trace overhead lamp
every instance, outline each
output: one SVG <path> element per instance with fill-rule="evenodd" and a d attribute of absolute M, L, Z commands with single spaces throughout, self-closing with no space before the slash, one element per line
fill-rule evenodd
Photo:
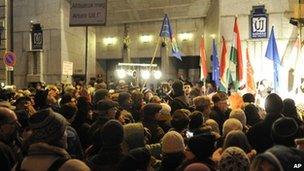
<path fill-rule="evenodd" d="M 152 40 L 153 39 L 152 35 L 144 35 L 140 36 L 140 41 L 143 43 L 150 43 Z"/>
<path fill-rule="evenodd" d="M 154 78 L 158 80 L 159 79 L 161 78 L 162 74 L 160 70 L 157 70 L 153 72 L 153 74 Z"/>
<path fill-rule="evenodd" d="M 142 70 L 141 73 L 141 77 L 145 80 L 149 79 L 150 77 L 150 72 L 147 70 Z"/>
<path fill-rule="evenodd" d="M 107 46 L 116 44 L 117 40 L 117 38 L 115 37 L 107 37 L 103 39 L 103 43 Z"/>
<path fill-rule="evenodd" d="M 125 78 L 127 73 L 126 72 L 124 69 L 117 69 L 116 72 L 118 78 L 121 79 Z"/>
<path fill-rule="evenodd" d="M 188 32 L 186 32 L 178 34 L 178 38 L 182 41 L 188 41 L 192 39 L 193 38 L 193 34 Z"/>

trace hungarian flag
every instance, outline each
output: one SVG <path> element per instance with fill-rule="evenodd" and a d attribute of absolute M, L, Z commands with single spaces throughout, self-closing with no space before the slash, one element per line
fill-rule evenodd
<path fill-rule="evenodd" d="M 226 58 L 227 60 L 227 51 L 225 38 L 222 35 L 222 46 L 221 50 L 220 67 L 220 81 L 221 81 L 219 89 L 222 91 L 226 92 L 228 89 L 228 84 L 227 80 L 228 68 L 227 68 L 228 66 Z"/>
<path fill-rule="evenodd" d="M 246 83 L 247 91 L 253 93 L 255 93 L 256 92 L 254 78 L 253 74 L 254 74 L 253 68 L 250 62 L 249 51 L 247 46 L 246 51 L 246 57 L 247 61 L 246 65 L 247 71 L 246 75 L 247 73 Z"/>
<path fill-rule="evenodd" d="M 233 28 L 234 34 L 234 39 L 231 46 L 230 57 L 229 67 L 231 74 L 231 79 L 232 79 L 234 83 L 235 89 L 239 88 L 240 84 L 240 83 L 243 79 L 243 70 L 242 55 L 241 44 L 240 35 L 237 22 L 237 18 L 235 18 L 234 29 Z"/>
<path fill-rule="evenodd" d="M 201 68 L 201 80 L 206 79 L 208 75 L 206 61 L 206 53 L 204 41 L 204 37 L 202 35 L 200 42 L 200 52 Z"/>

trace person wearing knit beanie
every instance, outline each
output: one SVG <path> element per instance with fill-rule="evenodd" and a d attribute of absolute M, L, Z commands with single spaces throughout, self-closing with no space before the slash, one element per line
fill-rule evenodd
<path fill-rule="evenodd" d="M 189 115 L 192 113 L 188 110 L 186 109 L 179 109 L 175 111 L 172 116 L 171 124 L 175 131 L 180 132 L 180 134 L 183 130 L 188 129 L 189 123 L 190 122 Z"/>
<path fill-rule="evenodd" d="M 301 133 L 299 127 L 297 123 L 293 118 L 289 117 L 282 117 L 278 119 L 273 123 L 271 132 L 271 136 L 275 144 L 280 145 L 284 145 L 290 147 L 295 147 L 295 141 L 293 141 L 297 138 L 300 138 Z"/>
<path fill-rule="evenodd" d="M 183 138 L 178 132 L 174 131 L 168 131 L 164 136 L 161 142 L 162 146 L 162 158 L 161 165 L 159 170 L 161 171 L 174 170 L 180 165 L 185 158 L 184 154 L 185 150 L 185 146 Z"/>
<path fill-rule="evenodd" d="M 96 155 L 88 159 L 88 165 L 91 169 L 92 171 L 107 170 L 117 170 L 118 164 L 124 155 L 122 152 L 121 143 L 123 142 L 124 134 L 123 126 L 117 121 L 115 120 L 108 120 L 110 121 L 106 122 L 103 128 L 100 132 L 101 136 L 101 140 L 102 146 Z"/>
<path fill-rule="evenodd" d="M 124 143 L 122 144 L 126 145 L 126 149 L 124 150 L 128 151 L 132 149 L 140 147 L 144 147 L 145 145 L 145 131 L 143 125 L 140 123 L 128 123 L 130 124 L 123 125 L 124 131 Z"/>
<path fill-rule="evenodd" d="M 183 152 L 185 150 L 185 146 L 183 138 L 178 132 L 174 131 L 168 131 L 170 132 L 166 133 L 162 139 L 161 143 L 162 145 L 162 152 L 165 153 L 172 153 Z"/>
<path fill-rule="evenodd" d="M 237 171 L 249 171 L 250 162 L 245 152 L 241 149 L 237 147 L 228 147 L 222 154 L 221 159 L 219 162 L 219 170 L 222 171 L 230 170 Z"/>
<path fill-rule="evenodd" d="M 215 146 L 215 138 L 213 135 L 209 134 L 202 134 L 200 135 L 194 136 L 190 138 L 187 146 L 185 152 L 185 156 L 186 160 L 179 166 L 178 170 L 183 170 L 189 165 L 193 163 L 202 163 L 208 166 L 209 169 L 214 170 L 215 170 L 215 164 L 211 159 L 212 153 L 214 152 Z"/>
<path fill-rule="evenodd" d="M 119 146 L 123 141 L 124 136 L 124 132 L 123 127 L 118 121 L 114 120 L 108 120 L 110 121 L 106 122 L 102 130 L 101 131 L 101 135 L 103 147 Z"/>
<path fill-rule="evenodd" d="M 32 133 L 28 140 L 30 144 L 41 142 L 44 142 L 49 144 L 50 145 L 58 146 L 59 147 L 66 148 L 66 142 L 60 141 L 62 138 L 66 130 L 67 126 L 67 122 L 65 118 L 61 115 L 55 112 L 52 109 L 48 108 L 47 109 L 41 110 L 36 113 L 32 116 L 30 117 L 29 121 L 29 125 L 32 131 Z"/>
<path fill-rule="evenodd" d="M 96 91 L 93 96 L 92 102 L 94 106 L 96 106 L 98 102 L 98 101 L 106 99 L 109 99 L 109 91 L 106 89 L 100 89 Z"/>
<path fill-rule="evenodd" d="M 195 156 L 199 161 L 203 161 L 210 158 L 212 156 L 215 146 L 214 148 L 214 143 L 215 143 L 212 136 L 202 135 L 198 136 L 195 136 L 189 139 L 188 146 L 189 149 Z"/>
<path fill-rule="evenodd" d="M 189 116 L 190 121 L 189 124 L 189 130 L 193 132 L 199 130 L 201 128 L 204 121 L 203 113 L 199 111 L 196 111 L 192 112 Z"/>

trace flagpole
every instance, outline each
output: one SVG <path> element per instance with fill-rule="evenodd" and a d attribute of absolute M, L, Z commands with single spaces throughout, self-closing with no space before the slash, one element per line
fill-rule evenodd
<path fill-rule="evenodd" d="M 154 59 L 155 59 L 159 44 L 160 40 L 160 37 L 158 37 L 157 42 L 153 55 L 149 68 L 149 71 L 151 71 L 152 67 L 153 62 L 154 64 Z"/>
<path fill-rule="evenodd" d="M 154 58 L 155 60 L 156 55 L 159 45 L 160 41 L 160 37 L 158 37 L 156 46 L 151 60 L 149 68 L 149 72 L 151 72 L 152 68 L 152 64 L 154 63 Z M 142 90 L 144 88 L 147 82 L 147 80 L 145 80 L 143 85 L 142 86 Z"/>

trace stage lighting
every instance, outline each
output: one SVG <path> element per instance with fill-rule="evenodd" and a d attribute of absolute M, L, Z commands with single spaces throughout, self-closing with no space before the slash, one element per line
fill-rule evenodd
<path fill-rule="evenodd" d="M 156 71 L 155 70 L 153 74 L 155 79 L 160 79 L 162 75 L 161 71 L 157 70 Z"/>
<path fill-rule="evenodd" d="M 141 73 L 141 77 L 145 80 L 149 79 L 150 77 L 150 72 L 147 70 L 142 70 Z"/>
<path fill-rule="evenodd" d="M 120 69 L 116 70 L 117 75 L 119 79 L 122 79 L 126 77 L 126 71 L 123 69 Z"/>

